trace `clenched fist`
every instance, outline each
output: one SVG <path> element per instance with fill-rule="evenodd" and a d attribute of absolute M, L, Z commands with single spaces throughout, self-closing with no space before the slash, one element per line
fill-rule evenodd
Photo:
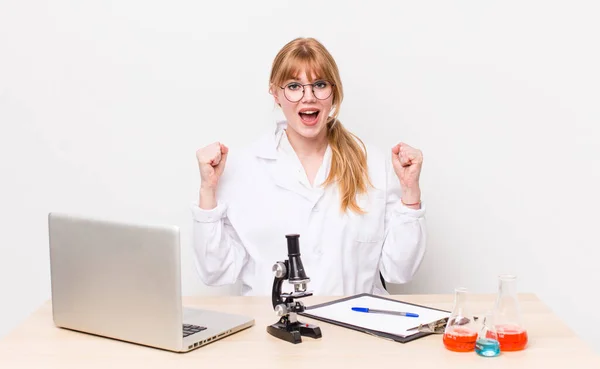
<path fill-rule="evenodd" d="M 392 161 L 395 172 L 400 181 L 402 192 L 402 201 L 406 204 L 414 204 L 419 203 L 421 194 L 420 190 L 419 181 L 423 160 L 423 156 L 421 151 L 410 146 L 404 143 L 400 143 L 392 148 Z"/>
<path fill-rule="evenodd" d="M 224 170 L 227 158 L 228 148 L 224 145 L 218 142 L 216 142 L 200 149 L 196 153 L 198 163 L 201 177 L 201 188 L 203 189 L 216 190 L 219 180 Z"/>

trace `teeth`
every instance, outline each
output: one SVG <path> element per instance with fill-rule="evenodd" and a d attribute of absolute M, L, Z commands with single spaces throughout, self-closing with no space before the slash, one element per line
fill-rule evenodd
<path fill-rule="evenodd" d="M 314 114 L 318 112 L 316 111 L 305 111 L 300 113 L 307 114 Z"/>

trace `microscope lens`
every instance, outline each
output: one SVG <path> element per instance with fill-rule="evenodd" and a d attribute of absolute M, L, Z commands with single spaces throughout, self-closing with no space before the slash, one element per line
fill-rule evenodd
<path fill-rule="evenodd" d="M 291 235 L 286 235 L 286 237 L 288 241 L 288 255 L 290 256 L 295 255 L 299 255 L 300 254 L 299 243 L 299 235 L 295 234 Z"/>

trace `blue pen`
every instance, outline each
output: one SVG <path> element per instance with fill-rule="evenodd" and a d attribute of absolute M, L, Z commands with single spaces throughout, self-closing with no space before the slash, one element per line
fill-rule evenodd
<path fill-rule="evenodd" d="M 374 309 L 363 307 L 352 307 L 353 311 L 369 313 L 380 313 L 387 314 L 404 316 L 409 317 L 419 317 L 419 315 L 414 313 L 385 310 Z"/>

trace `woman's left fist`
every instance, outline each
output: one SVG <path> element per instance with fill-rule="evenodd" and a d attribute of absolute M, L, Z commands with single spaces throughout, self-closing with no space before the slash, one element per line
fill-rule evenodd
<path fill-rule="evenodd" d="M 392 148 L 392 161 L 395 172 L 400 181 L 401 187 L 403 191 L 406 195 L 411 195 L 411 192 L 419 191 L 419 193 L 413 193 L 419 198 L 415 199 L 404 199 L 405 202 L 414 200 L 419 201 L 420 199 L 419 183 L 420 174 L 423 161 L 423 156 L 421 151 L 410 146 L 404 143 L 400 143 Z"/>

